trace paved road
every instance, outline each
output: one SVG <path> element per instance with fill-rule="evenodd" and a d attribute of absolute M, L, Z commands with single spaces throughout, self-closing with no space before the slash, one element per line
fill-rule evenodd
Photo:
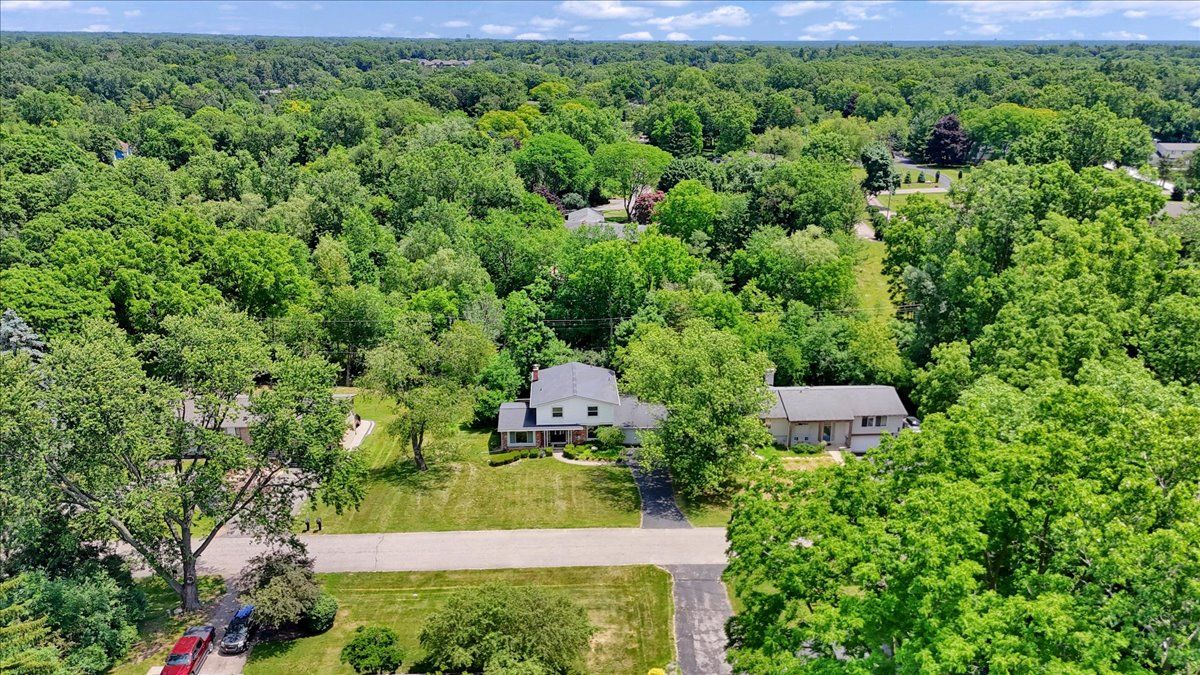
<path fill-rule="evenodd" d="M 301 535 L 318 572 L 415 571 L 586 566 L 724 564 L 726 560 L 724 527 L 665 530 L 614 528 L 469 531 L 364 534 Z M 222 536 L 214 540 L 201 559 L 198 570 L 205 574 L 237 575 L 248 559 L 264 548 L 247 537 Z"/>
<path fill-rule="evenodd" d="M 724 629 L 726 620 L 732 616 L 732 610 L 725 587 L 721 580 L 724 564 L 712 565 L 683 565 L 666 567 L 674 579 L 673 590 L 675 609 L 677 660 L 683 675 L 723 675 L 733 672 L 725 659 L 726 634 Z"/>
<path fill-rule="evenodd" d="M 669 473 L 665 470 L 644 471 L 635 461 L 631 463 L 631 470 L 641 498 L 641 529 L 684 529 L 692 527 L 676 503 Z"/>

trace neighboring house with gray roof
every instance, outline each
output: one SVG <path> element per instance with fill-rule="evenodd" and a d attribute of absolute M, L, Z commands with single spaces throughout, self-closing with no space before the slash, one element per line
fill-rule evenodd
<path fill-rule="evenodd" d="M 549 447 L 585 443 L 595 437 L 595 430 L 601 426 L 616 426 L 624 431 L 626 445 L 639 445 L 641 432 L 658 427 L 667 412 L 662 405 L 638 401 L 636 397 L 618 393 L 616 374 L 607 369 L 574 362 L 544 369 L 535 366 L 530 374 L 530 398 L 501 404 L 497 429 L 501 437 L 500 450 L 528 447 Z M 760 416 L 776 443 L 788 447 L 804 444 L 848 449 L 855 452 L 863 452 L 878 445 L 883 434 L 898 434 L 908 413 L 893 387 L 880 385 L 859 386 L 769 387 L 772 396 L 770 406 Z M 767 373 L 767 383 L 771 382 L 774 373 Z"/>
<path fill-rule="evenodd" d="M 859 454 L 878 445 L 884 434 L 895 435 L 899 432 L 908 413 L 894 387 L 879 385 L 851 385 L 853 386 L 771 387 L 772 402 L 770 408 L 762 417 L 775 442 L 786 447 L 803 444 L 845 448 Z"/>
<path fill-rule="evenodd" d="M 1182 166 L 1186 164 L 1190 158 L 1200 147 L 1200 143 L 1168 142 L 1155 142 L 1155 155 L 1151 158 L 1153 163 L 1157 165 Z"/>

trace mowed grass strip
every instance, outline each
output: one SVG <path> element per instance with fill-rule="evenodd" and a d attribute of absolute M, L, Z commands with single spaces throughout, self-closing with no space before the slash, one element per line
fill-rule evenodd
<path fill-rule="evenodd" d="M 649 566 L 601 568 L 564 568 L 395 573 L 351 573 L 318 575 L 328 592 L 337 598 L 340 606 L 334 627 L 324 634 L 277 643 L 256 644 L 244 673 L 248 675 L 290 675 L 296 673 L 353 673 L 349 667 L 339 662 L 340 651 L 358 625 L 384 625 L 396 630 L 407 655 L 400 672 L 406 672 L 425 656 L 419 648 L 419 633 L 427 617 L 443 606 L 450 595 L 462 588 L 493 582 L 511 585 L 536 585 L 560 589 L 587 610 L 590 621 L 597 629 L 586 657 L 586 672 L 602 674 L 641 674 L 653 667 L 662 667 L 674 659 L 672 628 L 673 609 L 670 576 L 663 570 Z"/>
<path fill-rule="evenodd" d="M 359 448 L 370 469 L 364 501 L 358 510 L 337 514 L 325 507 L 299 513 L 300 530 L 305 517 L 322 517 L 324 533 L 368 533 L 372 532 L 607 527 L 637 527 L 640 521 L 638 492 L 627 467 L 569 465 L 551 458 L 523 460 L 494 468 L 487 463 L 489 432 L 463 431 L 451 438 L 435 441 L 428 457 L 430 469 L 424 472 L 416 470 L 407 441 L 390 435 L 388 428 L 396 412 L 392 404 L 364 393 L 356 397 L 355 409 L 363 418 L 376 421 L 376 427 Z"/>

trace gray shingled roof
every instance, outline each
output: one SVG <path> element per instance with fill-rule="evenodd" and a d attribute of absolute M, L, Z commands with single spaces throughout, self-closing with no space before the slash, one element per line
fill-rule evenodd
<path fill-rule="evenodd" d="M 597 225 L 605 223 L 605 216 L 599 211 L 592 208 L 585 208 L 569 212 L 566 218 L 565 227 L 570 230 L 575 230 L 584 225 Z"/>
<path fill-rule="evenodd" d="M 1157 142 L 1156 145 L 1156 151 L 1161 156 L 1174 159 L 1185 157 L 1193 153 L 1200 147 L 1200 143 Z"/>
<path fill-rule="evenodd" d="M 771 388 L 778 400 L 763 417 L 781 417 L 780 411 L 792 422 L 849 420 L 866 415 L 908 415 L 907 411 L 893 387 L 882 385 L 862 385 L 856 386 L 780 387 Z"/>
<path fill-rule="evenodd" d="M 576 362 L 569 363 L 540 370 L 538 380 L 531 383 L 529 405 L 535 407 L 574 396 L 616 405 L 620 403 L 615 374 L 609 370 Z"/>
<path fill-rule="evenodd" d="M 642 402 L 635 397 L 626 395 L 620 398 L 620 404 L 615 413 L 615 425 L 623 428 L 638 429 L 656 429 L 667 412 L 664 406 L 654 403 Z"/>

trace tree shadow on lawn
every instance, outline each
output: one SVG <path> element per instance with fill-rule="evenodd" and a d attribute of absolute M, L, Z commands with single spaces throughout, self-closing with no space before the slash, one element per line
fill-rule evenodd
<path fill-rule="evenodd" d="M 590 474 L 585 484 L 589 492 L 607 506 L 620 510 L 638 512 L 641 506 L 639 493 L 627 466 L 623 466 L 589 469 Z"/>
<path fill-rule="evenodd" d="M 371 479 L 375 481 L 384 482 L 408 491 L 424 491 L 442 488 L 450 481 L 456 471 L 453 465 L 454 460 L 440 459 L 429 463 L 429 468 L 424 471 L 419 470 L 412 458 L 407 458 L 382 467 L 371 470 Z"/>

